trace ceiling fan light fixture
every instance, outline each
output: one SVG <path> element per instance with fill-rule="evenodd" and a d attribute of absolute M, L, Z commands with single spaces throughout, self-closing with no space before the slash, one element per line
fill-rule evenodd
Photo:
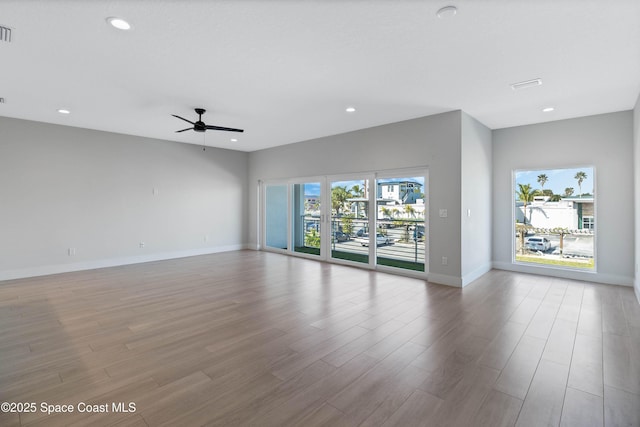
<path fill-rule="evenodd" d="M 123 19 L 118 17 L 108 17 L 106 20 L 110 25 L 117 29 L 125 31 L 132 29 L 132 27 L 130 23 Z"/>

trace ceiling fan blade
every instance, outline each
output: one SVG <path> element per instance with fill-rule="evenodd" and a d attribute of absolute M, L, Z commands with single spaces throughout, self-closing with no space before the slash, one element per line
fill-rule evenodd
<path fill-rule="evenodd" d="M 194 128 L 187 128 L 185 129 L 176 131 L 176 133 L 183 132 L 188 130 L 192 130 Z"/>
<path fill-rule="evenodd" d="M 195 123 L 182 117 L 172 114 L 172 116 L 173 116 L 189 123 L 193 125 L 195 125 Z"/>
<path fill-rule="evenodd" d="M 206 129 L 211 130 L 230 131 L 233 132 L 244 132 L 244 130 L 240 129 L 223 127 L 210 125 L 208 125 L 207 124 Z"/>

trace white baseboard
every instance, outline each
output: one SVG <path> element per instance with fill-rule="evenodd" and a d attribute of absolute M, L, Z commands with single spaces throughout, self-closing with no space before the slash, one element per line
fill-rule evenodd
<path fill-rule="evenodd" d="M 481 277 L 483 275 L 489 272 L 492 268 L 492 264 L 493 263 L 489 262 L 467 274 L 463 275 L 462 280 L 462 287 L 464 287 Z"/>
<path fill-rule="evenodd" d="M 106 259 L 94 260 L 77 263 L 50 265 L 3 271 L 0 271 L 0 281 L 48 275 L 110 267 L 173 259 L 224 252 L 248 249 L 250 245 L 244 244 L 226 246 L 203 248 L 188 250 L 144 255 L 138 256 Z"/>
<path fill-rule="evenodd" d="M 554 277 L 585 281 L 599 283 L 626 286 L 633 286 L 634 280 L 632 277 L 599 273 L 595 272 L 585 272 L 570 270 L 559 268 L 555 268 L 532 266 L 493 261 L 493 268 L 497 269 L 524 273 L 537 274 Z"/>
<path fill-rule="evenodd" d="M 429 272 L 427 277 L 429 282 L 434 283 L 446 285 L 456 287 L 462 287 L 462 280 L 460 277 L 454 276 L 445 275 L 433 273 Z"/>

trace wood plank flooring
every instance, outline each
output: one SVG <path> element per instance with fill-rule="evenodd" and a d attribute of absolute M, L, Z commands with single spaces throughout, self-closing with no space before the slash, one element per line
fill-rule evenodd
<path fill-rule="evenodd" d="M 640 309 L 632 289 L 493 270 L 463 290 L 414 279 L 263 252 L 240 251 L 152 263 L 0 282 L 0 402 L 36 403 L 35 412 L 0 412 L 1 426 L 119 425 L 124 426 L 531 426 L 640 426 Z M 74 413 L 43 413 L 41 404 L 73 405 Z M 82 412 L 79 404 L 107 405 L 109 412 Z M 136 411 L 117 412 L 112 404 L 132 402 Z"/>

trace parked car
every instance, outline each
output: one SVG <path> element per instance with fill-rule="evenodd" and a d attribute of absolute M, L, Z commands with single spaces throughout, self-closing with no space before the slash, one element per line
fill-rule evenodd
<path fill-rule="evenodd" d="M 337 231 L 334 233 L 334 237 L 335 241 L 340 242 L 342 242 L 350 240 L 351 238 L 349 235 L 341 231 Z"/>
<path fill-rule="evenodd" d="M 376 245 L 379 246 L 384 244 L 388 244 L 390 243 L 390 239 L 386 236 L 383 235 L 377 232 L 376 237 Z M 364 239 L 361 244 L 363 245 L 361 246 L 368 246 L 369 244 L 369 240 L 367 237 L 365 241 Z"/>
<path fill-rule="evenodd" d="M 531 237 L 526 240 L 525 244 L 525 248 L 532 250 L 539 251 L 546 251 L 551 248 L 551 244 L 550 240 L 545 237 Z"/>

